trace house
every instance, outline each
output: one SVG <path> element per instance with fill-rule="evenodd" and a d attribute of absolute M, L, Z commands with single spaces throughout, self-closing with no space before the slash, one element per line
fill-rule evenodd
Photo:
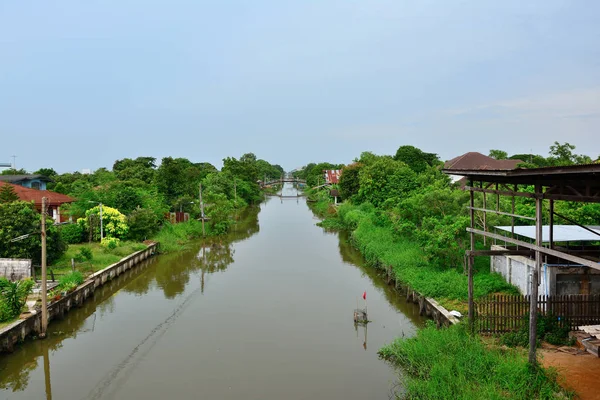
<path fill-rule="evenodd" d="M 339 183 L 339 179 L 341 175 L 342 170 L 323 170 L 325 181 L 328 184 L 335 184 Z"/>
<path fill-rule="evenodd" d="M 452 169 L 458 172 L 467 170 L 471 171 L 476 170 L 512 170 L 516 169 L 518 164 L 524 161 L 510 159 L 498 160 L 478 152 L 469 152 L 445 162 L 444 169 L 454 183 L 459 181 L 464 177 L 457 173 L 456 175 L 451 173 Z"/>
<path fill-rule="evenodd" d="M 524 161 L 510 159 L 498 160 L 477 152 L 469 152 L 445 162 L 444 169 L 447 170 L 511 170 L 516 169 L 518 164 Z"/>
<path fill-rule="evenodd" d="M 70 219 L 66 216 L 61 214 L 60 209 L 61 205 L 71 203 L 76 200 L 66 195 L 50 191 L 33 189 L 18 185 L 1 181 L 0 182 L 0 187 L 7 185 L 11 185 L 20 200 L 28 202 L 33 202 L 37 210 L 41 213 L 42 205 L 42 198 L 46 196 L 47 202 L 47 209 L 48 215 L 52 217 L 56 223 L 65 222 Z"/>
<path fill-rule="evenodd" d="M 40 190 L 46 190 L 46 182 L 53 182 L 53 180 L 43 175 L 35 174 L 27 174 L 25 175 L 0 175 L 0 182 L 6 182 L 21 186 L 28 188 Z"/>

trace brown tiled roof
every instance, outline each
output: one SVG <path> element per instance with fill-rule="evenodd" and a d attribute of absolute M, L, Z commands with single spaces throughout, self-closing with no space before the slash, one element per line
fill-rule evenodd
<path fill-rule="evenodd" d="M 76 200 L 66 195 L 46 190 L 40 190 L 27 188 L 22 186 L 0 181 L 0 187 L 7 185 L 11 185 L 18 196 L 20 200 L 29 202 L 33 201 L 36 206 L 41 206 L 42 201 L 42 197 L 46 197 L 48 206 L 56 206 L 60 205 L 64 203 L 70 203 Z"/>
<path fill-rule="evenodd" d="M 446 162 L 443 169 L 452 170 L 509 170 L 516 169 L 518 164 L 522 162 L 521 160 L 512 160 L 508 159 L 504 160 L 497 160 L 493 158 L 477 152 L 469 152 L 464 154 Z"/>

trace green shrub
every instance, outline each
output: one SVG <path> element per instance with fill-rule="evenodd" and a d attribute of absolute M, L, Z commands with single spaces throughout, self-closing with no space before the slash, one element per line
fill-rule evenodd
<path fill-rule="evenodd" d="M 93 255 L 92 250 L 86 247 L 82 247 L 79 251 L 74 257 L 74 261 L 82 263 L 80 262 L 90 261 L 93 259 Z"/>
<path fill-rule="evenodd" d="M 60 233 L 64 241 L 70 244 L 80 244 L 83 240 L 83 233 L 84 233 L 83 229 L 80 225 L 76 224 L 69 224 L 61 227 Z"/>
<path fill-rule="evenodd" d="M 120 241 L 118 238 L 110 237 L 106 237 L 102 239 L 101 244 L 103 247 L 109 250 L 112 250 L 116 248 L 120 245 Z"/>
<path fill-rule="evenodd" d="M 129 230 L 128 237 L 133 240 L 142 241 L 152 236 L 158 229 L 158 221 L 155 213 L 151 210 L 138 207 L 131 212 L 127 218 L 127 222 L 129 226 Z"/>
<path fill-rule="evenodd" d="M 544 341 L 554 345 L 570 345 L 572 341 L 568 337 L 570 329 L 567 325 L 561 326 L 559 318 L 553 315 L 544 316 L 538 313 L 537 322 L 537 345 Z M 523 319 L 522 325 L 518 331 L 506 333 L 500 337 L 500 342 L 505 345 L 513 347 L 519 346 L 524 347 L 529 347 L 529 315 L 526 315 Z"/>
<path fill-rule="evenodd" d="M 59 283 L 58 288 L 63 291 L 67 291 L 68 292 L 74 289 L 84 281 L 82 273 L 78 271 L 73 271 L 63 276 L 59 279 Z"/>
<path fill-rule="evenodd" d="M 9 320 L 18 316 L 21 312 L 28 296 L 31 292 L 34 285 L 34 281 L 30 279 L 27 279 L 15 282 L 11 282 L 5 278 L 0 278 L 0 294 L 1 302 L 0 307 L 1 321 Z"/>

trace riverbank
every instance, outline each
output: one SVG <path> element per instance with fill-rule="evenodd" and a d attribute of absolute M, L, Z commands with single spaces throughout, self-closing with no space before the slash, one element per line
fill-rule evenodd
<path fill-rule="evenodd" d="M 467 310 L 468 293 L 467 276 L 456 267 L 440 268 L 428 263 L 426 251 L 413 239 L 395 232 L 387 216 L 368 204 L 357 206 L 346 203 L 334 207 L 327 195 L 320 194 L 310 193 L 318 201 L 310 204 L 311 208 L 323 220 L 319 225 L 325 229 L 336 230 L 346 230 L 350 232 L 353 245 L 359 249 L 371 266 L 386 271 L 391 270 L 394 280 L 425 297 L 432 297 L 447 309 L 459 311 L 464 314 Z M 474 280 L 475 296 L 477 298 L 493 293 L 517 294 L 517 289 L 505 281 L 500 275 L 489 272 L 489 258 L 480 257 L 476 260 Z"/>
<path fill-rule="evenodd" d="M 565 391 L 558 385 L 556 372 L 538 367 L 531 369 L 527 362 L 527 356 L 523 349 L 509 349 L 489 346 L 477 335 L 469 335 L 462 324 L 458 323 L 445 329 L 437 329 L 433 324 L 420 330 L 414 338 L 399 338 L 381 349 L 380 356 L 403 369 L 402 381 L 405 385 L 404 397 L 424 399 L 477 399 L 570 398 L 574 395 Z M 414 239 L 397 233 L 386 215 L 369 204 L 357 206 L 346 203 L 336 206 L 332 205 L 328 196 L 322 192 L 314 196 L 318 200 L 310 206 L 323 220 L 319 225 L 326 229 L 351 231 L 351 242 L 363 255 L 370 266 L 381 270 L 399 286 L 403 286 L 421 301 L 430 296 L 447 308 L 467 312 L 467 277 L 457 268 L 440 268 L 429 264 L 425 252 Z M 501 276 L 489 273 L 489 264 L 479 260 L 475 268 L 475 296 L 480 297 L 492 293 L 515 293 L 516 289 L 504 281 Z"/>
<path fill-rule="evenodd" d="M 231 233 L 232 229 L 242 229 L 251 220 L 255 218 L 260 208 L 257 206 L 247 206 L 242 209 L 238 210 L 231 214 L 230 219 L 230 223 L 228 231 L 224 233 L 220 233 L 214 230 L 206 220 L 203 227 L 202 221 L 193 219 L 185 222 L 175 224 L 165 223 L 158 233 L 151 240 L 161 243 L 159 249 L 160 253 L 169 253 L 186 250 L 190 248 L 192 242 L 203 237 L 212 238 L 224 237 Z"/>
<path fill-rule="evenodd" d="M 93 294 L 97 288 L 147 259 L 156 253 L 158 243 L 152 243 L 145 248 L 121 259 L 121 260 L 93 274 L 71 292 L 66 294 L 56 301 L 51 301 L 48 307 L 48 323 L 57 318 L 62 318 L 71 308 L 81 306 L 84 301 Z M 9 324 L 0 330 L 0 353 L 13 351 L 16 344 L 24 341 L 29 337 L 39 334 L 41 327 L 41 312 L 38 309 L 26 317 L 13 322 Z"/>

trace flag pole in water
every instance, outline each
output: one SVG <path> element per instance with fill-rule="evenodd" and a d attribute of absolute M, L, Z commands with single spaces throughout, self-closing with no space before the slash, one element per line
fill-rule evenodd
<path fill-rule="evenodd" d="M 367 302 L 366 289 L 363 293 L 363 298 L 365 302 L 365 314 L 367 314 L 368 308 Z"/>

